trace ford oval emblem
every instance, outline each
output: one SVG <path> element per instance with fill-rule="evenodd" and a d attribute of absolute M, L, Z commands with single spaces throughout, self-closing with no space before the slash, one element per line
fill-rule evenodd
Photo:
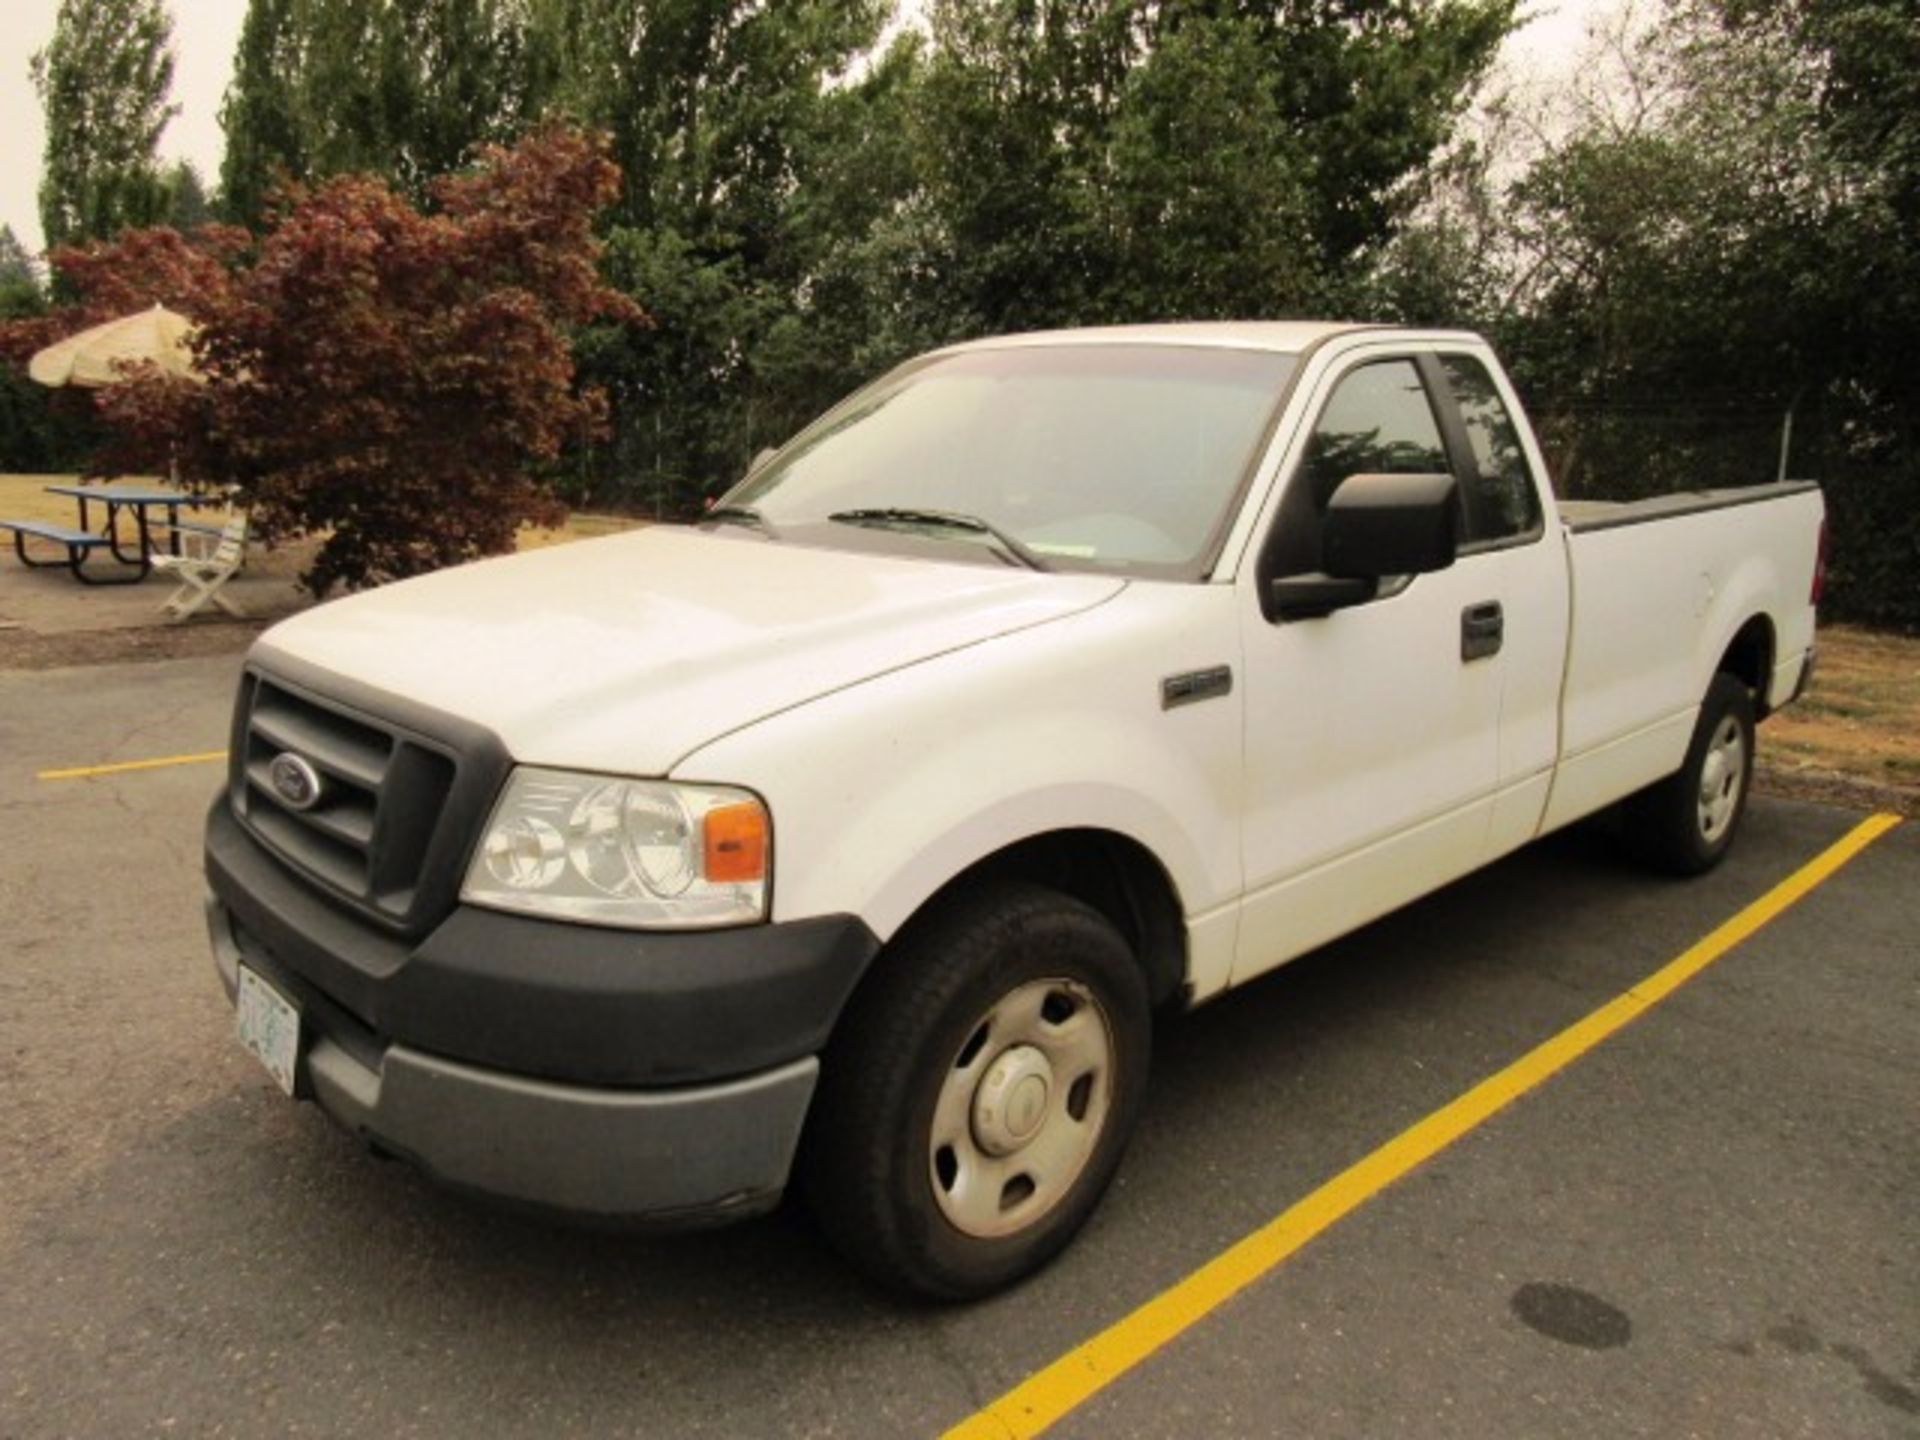
<path fill-rule="evenodd" d="M 282 752 L 270 762 L 269 777 L 275 794 L 288 808 L 298 811 L 309 811 L 322 797 L 324 786 L 320 775 L 308 760 L 294 752 Z"/>

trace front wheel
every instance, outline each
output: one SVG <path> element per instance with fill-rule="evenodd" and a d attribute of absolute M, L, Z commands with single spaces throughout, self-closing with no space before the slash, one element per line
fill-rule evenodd
<path fill-rule="evenodd" d="M 1626 801 L 1627 833 L 1636 850 L 1653 866 L 1683 876 L 1698 875 L 1717 865 L 1729 849 L 1745 809 L 1754 766 L 1755 726 L 1753 698 L 1743 682 L 1725 672 L 1716 674 L 1703 701 L 1689 749 L 1680 771 Z"/>
<path fill-rule="evenodd" d="M 1117 1167 L 1145 1088 L 1150 1048 L 1150 1006 L 1144 975 L 1125 941 L 1105 917 L 1072 897 L 1025 883 L 984 887 L 943 904 L 901 938 L 843 1016 L 814 1101 L 802 1173 L 813 1211 L 829 1239 L 855 1266 L 886 1285 L 935 1298 L 962 1299 L 990 1293 L 1038 1268 L 1062 1249 L 1094 1209 Z"/>

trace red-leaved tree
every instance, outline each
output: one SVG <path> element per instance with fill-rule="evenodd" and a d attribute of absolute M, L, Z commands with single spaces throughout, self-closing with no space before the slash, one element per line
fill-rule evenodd
<path fill-rule="evenodd" d="M 100 413 L 114 436 L 100 469 L 162 468 L 171 456 L 195 485 L 235 485 L 266 540 L 316 532 L 325 538 L 302 582 L 315 593 L 356 588 L 511 549 L 522 523 L 556 523 L 565 512 L 541 477 L 569 439 L 594 437 L 605 424 L 604 396 L 576 386 L 568 330 L 599 320 L 646 324 L 636 305 L 600 280 L 592 220 L 618 193 L 619 175 L 601 138 L 556 124 L 508 148 L 489 148 L 472 171 L 442 180 L 425 214 L 380 181 L 352 176 L 285 196 L 277 219 L 245 259 L 230 235 L 181 245 L 225 262 L 192 293 L 138 294 L 140 258 L 172 232 L 133 232 L 112 246 L 53 255 L 56 271 L 81 294 L 85 315 L 63 312 L 61 334 L 110 312 L 164 300 L 200 325 L 193 344 L 201 383 L 169 379 L 149 370 L 99 393 Z"/>
<path fill-rule="evenodd" d="M 184 314 L 196 314 L 217 304 L 228 295 L 231 274 L 252 241 L 246 230 L 224 225 L 206 225 L 184 235 L 168 226 L 125 231 L 114 243 L 56 249 L 51 256 L 61 293 L 74 298 L 46 313 L 0 322 L 0 358 L 23 366 L 34 351 L 85 328 L 160 304 Z"/>

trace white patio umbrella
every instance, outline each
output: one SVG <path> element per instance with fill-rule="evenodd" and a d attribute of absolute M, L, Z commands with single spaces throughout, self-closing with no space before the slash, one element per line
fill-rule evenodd
<path fill-rule="evenodd" d="M 158 304 L 147 310 L 96 325 L 36 352 L 29 361 L 29 375 L 35 382 L 52 387 L 73 386 L 97 388 L 117 383 L 125 377 L 116 367 L 121 362 L 150 361 L 166 373 L 191 380 L 199 380 L 187 342 L 195 327 L 189 319 Z"/>
<path fill-rule="evenodd" d="M 28 362 L 30 378 L 49 387 L 103 388 L 126 379 L 119 366 L 124 363 L 148 361 L 167 374 L 197 382 L 203 379 L 196 368 L 187 342 L 196 327 L 185 317 L 156 303 L 152 308 L 90 327 L 35 353 Z M 178 486 L 177 464 L 169 459 L 168 480 Z"/>

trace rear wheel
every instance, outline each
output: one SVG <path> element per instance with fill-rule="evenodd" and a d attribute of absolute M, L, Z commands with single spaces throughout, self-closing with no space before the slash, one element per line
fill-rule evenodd
<path fill-rule="evenodd" d="M 1104 916 L 1071 897 L 1029 884 L 1003 884 L 963 894 L 913 925 L 850 1006 L 828 1055 L 812 1110 L 803 1178 L 820 1227 L 853 1264 L 883 1284 L 937 1298 L 955 1299 L 987 1294 L 1038 1268 L 1064 1247 L 1095 1207 L 1117 1166 L 1144 1091 L 1150 1048 L 1150 1010 L 1145 977 L 1124 940 Z"/>
<path fill-rule="evenodd" d="M 1745 810 L 1754 766 L 1755 728 L 1753 699 L 1743 681 L 1721 672 L 1715 676 L 1704 699 L 1684 764 L 1675 774 L 1627 800 L 1625 807 L 1628 837 L 1638 853 L 1656 867 L 1678 875 L 1698 875 L 1718 864 L 1730 847 Z"/>

